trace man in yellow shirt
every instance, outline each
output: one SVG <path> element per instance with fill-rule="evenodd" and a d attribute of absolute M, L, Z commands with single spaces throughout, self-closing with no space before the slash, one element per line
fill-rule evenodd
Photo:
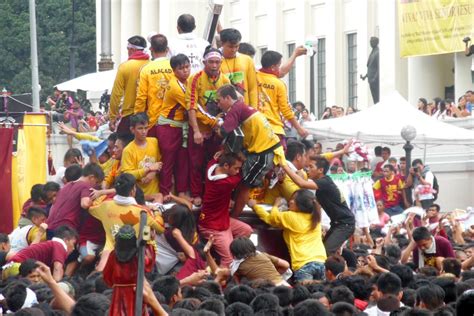
<path fill-rule="evenodd" d="M 281 117 L 290 122 L 302 138 L 307 136 L 308 132 L 300 126 L 288 101 L 286 85 L 279 78 L 279 71 L 282 61 L 282 55 L 275 51 L 268 51 L 263 54 L 261 60 L 262 68 L 257 72 L 258 92 L 258 110 L 263 113 L 271 125 L 273 130 L 280 138 L 284 147 L 286 147 L 284 125 Z"/>
<path fill-rule="evenodd" d="M 241 34 L 238 30 L 231 28 L 220 31 L 220 37 L 222 44 L 222 51 L 224 59 L 221 65 L 221 71 L 229 79 L 231 83 L 244 98 L 244 103 L 253 107 L 256 108 L 258 100 L 256 72 L 253 59 L 247 55 L 238 53 L 238 51 L 241 39 Z"/>
<path fill-rule="evenodd" d="M 187 146 L 188 123 L 186 119 L 185 94 L 187 80 L 190 74 L 191 66 L 189 58 L 183 54 L 179 54 L 171 58 L 170 63 L 175 75 L 169 80 L 169 84 L 166 90 L 160 116 L 158 120 L 157 133 L 160 140 L 159 145 L 162 156 L 163 167 L 160 173 L 160 192 L 166 197 L 172 189 L 172 177 L 174 176 L 176 190 L 181 197 L 188 191 L 189 173 L 188 163 L 189 165 Z"/>
<path fill-rule="evenodd" d="M 156 136 L 156 131 L 155 126 L 157 122 L 163 102 L 164 94 L 169 81 L 173 73 L 168 56 L 168 43 L 167 39 L 164 35 L 158 34 L 150 38 L 151 46 L 150 50 L 152 51 L 153 60 L 141 69 L 134 111 L 134 113 L 146 112 L 149 118 L 149 129 L 148 137 Z"/>
<path fill-rule="evenodd" d="M 131 225 L 135 230 L 138 236 L 140 213 L 145 207 L 138 205 L 134 197 L 136 190 L 136 179 L 130 174 L 124 173 L 119 176 L 116 181 L 114 186 L 116 193 L 113 199 L 108 199 L 88 209 L 89 213 L 94 217 L 101 221 L 106 236 L 106 240 L 100 263 L 96 269 L 101 272 L 105 265 L 109 254 L 114 248 L 115 242 L 114 237 L 122 225 Z M 147 211 L 147 225 L 151 227 L 156 232 L 161 234 L 164 230 L 164 225 L 163 218 L 159 215 L 154 215 L 149 211 Z"/>
<path fill-rule="evenodd" d="M 127 52 L 128 50 L 128 60 L 119 66 L 112 91 L 110 100 L 109 117 L 109 124 L 112 131 L 116 130 L 118 134 L 130 134 L 130 117 L 134 112 L 134 108 L 137 90 L 137 83 L 140 71 L 143 66 L 149 62 L 149 55 L 143 51 L 146 47 L 146 40 L 140 36 L 134 36 L 128 39 Z M 120 121 L 117 126 L 117 120 L 120 116 Z"/>
<path fill-rule="evenodd" d="M 190 178 L 190 189 L 194 205 L 200 205 L 202 201 L 203 187 L 203 171 L 207 163 L 218 149 L 220 144 L 220 140 L 212 131 L 218 120 L 215 116 L 220 111 L 217 105 L 216 98 L 216 92 L 218 88 L 231 82 L 222 73 L 220 69 L 222 61 L 222 53 L 218 50 L 209 46 L 204 53 L 204 69 L 189 77 L 187 84 L 185 99 L 189 120 L 188 152 L 189 156 Z"/>
<path fill-rule="evenodd" d="M 151 137 L 147 137 L 148 116 L 144 113 L 140 113 L 133 115 L 130 119 L 130 126 L 131 130 L 134 135 L 134 140 L 123 150 L 121 164 L 122 173 L 128 173 L 134 176 L 137 180 L 137 185 L 143 190 L 146 200 L 152 200 L 156 202 L 162 202 L 162 197 L 159 193 L 159 182 L 156 174 L 162 169 L 161 157 L 158 145 L 158 139 Z"/>
<path fill-rule="evenodd" d="M 285 172 L 280 180 L 271 188 L 266 188 L 264 195 L 263 203 L 268 204 L 273 204 L 278 197 L 282 197 L 288 202 L 289 202 L 294 192 L 301 189 Z M 304 169 L 307 159 L 305 153 L 305 145 L 298 141 L 293 141 L 288 144 L 287 149 L 285 154 L 288 166 L 290 168 L 295 172 L 299 174 L 302 178 L 307 179 L 307 175 Z"/>
<path fill-rule="evenodd" d="M 243 133 L 243 146 L 242 151 L 245 152 L 246 159 L 242 167 L 242 182 L 237 195 L 232 216 L 238 218 L 248 200 L 250 188 L 262 187 L 265 175 L 273 168 L 275 154 L 279 155 L 282 150 L 279 138 L 273 131 L 270 125 L 263 114 L 259 112 L 255 109 L 245 104 L 238 98 L 238 94 L 233 85 L 228 84 L 219 88 L 217 92 L 217 96 L 219 108 L 225 113 L 224 121 L 218 129 L 218 133 L 224 138 L 233 133 L 236 128 L 240 127 Z"/>

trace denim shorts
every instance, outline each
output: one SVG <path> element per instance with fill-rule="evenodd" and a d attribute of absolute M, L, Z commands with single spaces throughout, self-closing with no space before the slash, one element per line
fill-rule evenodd
<path fill-rule="evenodd" d="M 294 272 L 294 276 L 293 277 L 295 282 L 299 282 L 307 280 L 324 280 L 325 278 L 325 268 L 324 263 L 318 262 L 316 262 L 312 261 L 314 262 L 309 262 L 307 263 L 302 267 Z"/>

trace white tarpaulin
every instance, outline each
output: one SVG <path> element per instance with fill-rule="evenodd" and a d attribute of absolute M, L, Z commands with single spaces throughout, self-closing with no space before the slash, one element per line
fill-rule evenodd
<path fill-rule="evenodd" d="M 102 92 L 108 90 L 110 95 L 113 86 L 117 71 L 118 70 L 111 70 L 107 71 L 99 72 L 87 74 L 65 82 L 61 83 L 55 86 L 61 91 L 68 91 L 77 92 L 77 90 L 90 91 Z"/>
<path fill-rule="evenodd" d="M 401 136 L 401 131 L 404 126 L 411 125 L 416 128 L 417 136 L 412 142 L 414 144 L 431 145 L 474 145 L 474 131 L 450 125 L 427 115 L 417 109 L 408 103 L 397 91 L 386 96 L 378 103 L 364 110 L 344 117 L 332 119 L 310 122 L 303 125 L 309 133 L 315 135 L 317 139 L 342 139 L 355 138 L 364 142 L 371 142 L 393 144 L 400 144 L 405 142 Z"/>

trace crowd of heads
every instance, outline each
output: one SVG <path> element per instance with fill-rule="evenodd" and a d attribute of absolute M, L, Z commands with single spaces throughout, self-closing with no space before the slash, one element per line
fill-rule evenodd
<path fill-rule="evenodd" d="M 457 101 L 450 99 L 442 99 L 438 97 L 434 98 L 430 103 L 426 98 L 419 98 L 417 106 L 419 110 L 428 115 L 439 119 L 460 118 L 464 117 L 471 116 L 472 112 L 472 107 L 474 103 L 474 92 L 471 90 L 467 90 L 464 95 L 460 96 Z"/>

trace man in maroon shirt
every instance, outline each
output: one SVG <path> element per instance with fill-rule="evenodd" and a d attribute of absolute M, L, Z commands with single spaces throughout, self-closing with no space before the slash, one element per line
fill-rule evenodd
<path fill-rule="evenodd" d="M 64 264 L 68 255 L 74 250 L 78 236 L 75 230 L 67 226 L 61 226 L 56 229 L 55 232 L 56 237 L 51 240 L 30 245 L 17 253 L 8 261 L 11 263 L 21 263 L 27 259 L 34 259 L 42 262 L 50 267 L 53 272 L 53 276 L 56 281 L 60 281 L 62 279 L 64 272 Z"/>
<path fill-rule="evenodd" d="M 209 239 L 212 234 L 214 237 L 213 247 L 221 257 L 221 265 L 227 267 L 232 261 L 232 255 L 229 247 L 234 238 L 239 237 L 249 237 L 253 230 L 250 226 L 234 218 L 230 218 L 229 206 L 232 192 L 239 184 L 241 180 L 239 173 L 242 163 L 236 154 L 230 153 L 226 153 L 219 157 L 218 162 L 211 160 L 208 165 L 206 176 L 205 189 L 202 207 L 198 223 L 200 233 L 204 238 Z"/>
<path fill-rule="evenodd" d="M 90 197 L 91 189 L 102 182 L 104 177 L 104 173 L 98 164 L 89 163 L 82 169 L 82 177 L 75 181 L 66 184 L 57 194 L 56 200 L 51 209 L 47 222 L 48 226 L 48 230 L 52 231 L 61 226 L 66 225 L 78 231 L 81 225 L 84 216 L 88 215 L 87 212 L 82 212 L 89 208 L 92 202 Z"/>
<path fill-rule="evenodd" d="M 422 226 L 414 229 L 412 235 L 412 240 L 402 253 L 401 260 L 402 264 L 407 262 L 411 253 L 413 253 L 413 261 L 418 268 L 421 268 L 425 266 L 431 266 L 437 268 L 440 272 L 442 268 L 442 263 L 445 258 L 456 258 L 451 243 L 446 238 L 439 236 L 433 236 L 427 228 Z"/>

